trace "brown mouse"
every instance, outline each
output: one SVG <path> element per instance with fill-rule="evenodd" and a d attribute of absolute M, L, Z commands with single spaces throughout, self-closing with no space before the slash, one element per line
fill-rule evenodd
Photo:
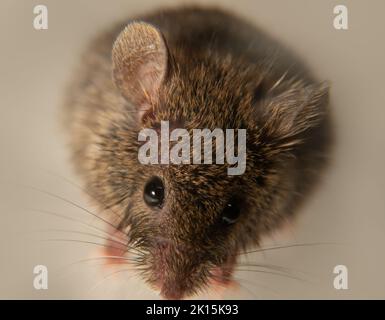
<path fill-rule="evenodd" d="M 293 216 L 298 206 L 318 179 L 320 170 L 324 165 L 330 141 L 330 124 L 328 108 L 328 85 L 313 78 L 302 63 L 281 45 L 247 22 L 223 10 L 209 8 L 185 7 L 160 11 L 128 20 L 95 39 L 85 53 L 70 88 L 65 110 L 66 128 L 69 132 L 74 163 L 89 192 L 103 211 L 118 213 L 117 229 L 127 233 L 128 239 L 127 251 L 134 254 L 139 272 L 148 284 L 159 290 L 163 297 L 176 299 L 191 296 L 210 286 L 213 280 L 226 284 L 230 283 L 237 256 L 244 250 L 259 244 L 261 237 L 276 229 Z M 190 131 L 196 128 L 247 129 L 247 154 L 246 171 L 241 175 L 227 175 L 227 164 L 144 165 L 138 162 L 138 132 L 144 128 L 159 128 L 159 123 L 166 120 L 175 128 L 184 128 Z"/>

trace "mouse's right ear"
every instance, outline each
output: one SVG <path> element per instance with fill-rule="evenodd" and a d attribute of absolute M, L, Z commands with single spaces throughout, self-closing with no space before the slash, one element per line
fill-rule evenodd
<path fill-rule="evenodd" d="M 112 52 L 113 74 L 115 83 L 127 101 L 134 105 L 138 112 L 138 119 L 142 120 L 144 116 L 151 108 L 154 101 L 156 101 L 159 89 L 167 74 L 169 61 L 169 55 L 166 43 L 162 35 L 158 29 L 148 23 L 140 22 L 133 22 L 126 26 L 124 30 L 120 33 L 113 46 Z"/>

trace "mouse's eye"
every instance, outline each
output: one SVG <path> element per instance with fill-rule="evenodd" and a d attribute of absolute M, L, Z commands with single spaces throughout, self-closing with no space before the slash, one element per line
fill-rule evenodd
<path fill-rule="evenodd" d="M 222 214 L 221 218 L 223 223 L 227 225 L 230 225 L 236 222 L 240 214 L 240 206 L 238 201 L 236 200 L 232 200 L 228 202 L 222 212 Z"/>
<path fill-rule="evenodd" d="M 143 198 L 145 202 L 148 206 L 155 207 L 155 206 L 159 207 L 163 204 L 164 196 L 164 185 L 162 181 L 159 177 L 152 177 L 147 183 L 145 186 L 144 191 Z"/>

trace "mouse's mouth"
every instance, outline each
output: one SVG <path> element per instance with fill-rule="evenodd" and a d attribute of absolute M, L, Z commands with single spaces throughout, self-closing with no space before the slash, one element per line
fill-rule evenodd
<path fill-rule="evenodd" d="M 207 293 L 214 292 L 223 291 L 234 284 L 234 281 L 232 277 L 236 260 L 235 256 L 230 256 L 223 264 L 210 267 L 198 267 L 190 270 L 189 272 L 183 269 L 177 272 L 168 270 L 166 266 L 157 269 L 156 276 L 156 280 L 151 283 L 156 290 L 159 290 L 161 296 L 166 299 L 181 299 L 194 296 L 203 292 Z"/>

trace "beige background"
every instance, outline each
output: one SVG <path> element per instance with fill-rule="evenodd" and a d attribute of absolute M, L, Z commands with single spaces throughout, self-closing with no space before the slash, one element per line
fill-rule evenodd
<path fill-rule="evenodd" d="M 226 1 L 206 1 L 216 3 L 248 18 L 269 31 L 305 59 L 320 79 L 329 79 L 332 84 L 331 94 L 337 137 L 333 163 L 318 190 L 303 208 L 300 217 L 287 233 L 277 234 L 266 242 L 271 245 L 298 243 L 336 242 L 340 245 L 324 245 L 276 250 L 248 257 L 249 261 L 284 266 L 309 281 L 298 281 L 291 278 L 254 272 L 243 272 L 235 275 L 242 279 L 240 290 L 230 289 L 225 293 L 225 298 L 385 298 L 385 231 L 385 142 L 384 76 L 385 66 L 384 23 L 385 1 L 310 1 L 304 0 Z M 95 263 L 76 262 L 95 254 L 97 246 L 74 242 L 54 242 L 45 240 L 54 238 L 99 241 L 93 237 L 52 230 L 60 229 L 93 233 L 79 222 L 73 222 L 32 210 L 46 210 L 92 223 L 81 210 L 59 199 L 33 189 L 40 188 L 87 207 L 87 201 L 80 189 L 65 179 L 79 183 L 72 172 L 65 143 L 58 126 L 58 112 L 65 84 L 81 51 L 88 39 L 121 18 L 161 6 L 161 1 L 9 1 L 2 0 L 0 6 L 1 57 L 0 62 L 0 222 L 0 298 L 158 298 L 157 294 L 149 289 L 130 272 L 123 272 L 110 276 L 112 270 L 103 270 Z M 46 3 L 49 11 L 49 30 L 36 32 L 32 26 L 34 4 Z M 338 31 L 333 28 L 333 7 L 338 4 L 347 4 L 349 11 L 349 31 Z M 33 267 L 39 263 L 49 267 L 49 290 L 39 291 L 33 289 Z M 333 289 L 333 267 L 339 264 L 347 265 L 349 272 L 349 290 L 339 291 Z M 164 1 L 170 4 L 178 1 Z"/>

